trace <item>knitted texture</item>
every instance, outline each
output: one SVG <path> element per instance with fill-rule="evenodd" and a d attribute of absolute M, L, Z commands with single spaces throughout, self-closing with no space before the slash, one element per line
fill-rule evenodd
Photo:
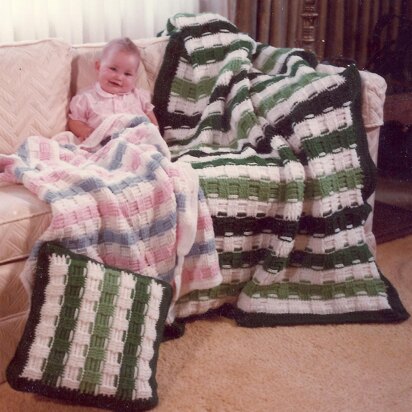
<path fill-rule="evenodd" d="M 15 155 L 0 155 L 0 180 L 21 183 L 51 206 L 52 214 L 50 225 L 35 244 L 21 277 L 29 292 L 32 288 L 33 274 L 39 248 L 43 242 L 56 240 L 69 249 L 109 265 L 167 281 L 174 287 L 174 302 L 180 295 L 194 290 L 213 287 L 221 282 L 217 254 L 214 247 L 205 250 L 200 246 L 205 243 L 214 245 L 212 224 L 205 200 L 199 189 L 198 178 L 188 163 L 171 163 L 169 151 L 157 128 L 141 119 L 122 115 L 114 119 L 108 118 L 83 145 L 73 145 L 73 135 L 68 132 L 56 136 L 52 139 L 36 136 L 29 137 Z M 109 135 L 113 137 L 103 148 L 99 144 L 99 139 Z M 189 253 L 196 261 L 184 261 L 184 257 Z M 174 317 L 172 304 L 168 321 L 172 322 Z M 119 119 L 126 123 L 119 129 Z"/>
<path fill-rule="evenodd" d="M 16 389 L 28 391 L 68 400 L 76 403 L 118 410 L 140 410 L 152 407 L 158 402 L 156 377 L 155 377 L 159 346 L 162 338 L 164 324 L 172 295 L 171 286 L 166 282 L 106 266 L 82 255 L 75 254 L 56 244 L 45 243 L 40 250 L 38 258 L 32 304 L 29 318 L 17 351 L 7 370 L 8 383 Z"/>
<path fill-rule="evenodd" d="M 408 316 L 393 289 L 381 275 L 365 240 L 364 223 L 371 209 L 365 201 L 374 190 L 374 166 L 368 153 L 361 113 L 361 81 L 354 65 L 336 75 L 316 72 L 316 59 L 312 54 L 298 49 L 283 49 L 257 43 L 221 16 L 213 14 L 178 14 L 170 19 L 162 35 L 169 35 L 169 41 L 155 88 L 154 102 L 162 133 L 169 146 L 174 161 L 190 163 L 197 172 L 212 218 L 223 281 L 217 287 L 189 292 L 178 301 L 177 314 L 181 317 L 200 314 L 228 303 L 236 304 L 235 316 L 240 324 L 249 326 L 322 322 L 382 321 L 400 320 Z"/>

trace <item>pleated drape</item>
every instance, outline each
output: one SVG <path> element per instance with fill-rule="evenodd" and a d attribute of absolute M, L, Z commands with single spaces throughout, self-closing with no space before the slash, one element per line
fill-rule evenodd
<path fill-rule="evenodd" d="M 370 57 L 372 36 L 376 24 L 381 17 L 386 14 L 402 15 L 403 17 L 412 18 L 412 0 L 316 0 L 316 11 L 318 15 L 315 21 L 315 36 L 316 40 L 314 48 L 319 60 L 329 60 L 342 59 L 355 61 L 359 68 L 365 68 Z M 235 23 L 241 30 L 248 33 L 260 42 L 267 43 L 280 47 L 300 47 L 302 43 L 302 11 L 305 3 L 312 3 L 304 0 L 231 0 L 228 4 Z M 382 33 L 380 40 L 382 44 L 389 39 L 396 39 L 398 32 L 398 23 L 395 19 Z"/>
<path fill-rule="evenodd" d="M 299 34 L 301 26 L 301 20 L 300 16 L 302 9 L 302 0 L 238 0 L 230 4 L 236 10 L 231 13 L 235 16 L 234 21 L 241 31 L 249 33 L 252 37 L 261 42 L 275 45 L 278 47 L 298 47 L 300 39 Z"/>
<path fill-rule="evenodd" d="M 0 0 L 0 43 L 28 40 L 28 41 L 52 37 L 58 37 L 71 43 L 104 42 L 116 37 L 127 36 L 134 39 L 156 36 L 159 31 L 165 28 L 168 18 L 177 12 L 195 13 L 199 11 L 199 0 L 175 0 L 171 1 L 157 0 Z"/>
<path fill-rule="evenodd" d="M 385 15 L 391 14 L 410 17 L 412 9 L 410 0 L 318 0 L 318 22 L 316 34 L 316 53 L 321 58 L 333 59 L 341 57 L 354 60 L 360 68 L 365 68 L 371 56 L 371 43 L 374 29 L 380 18 Z M 388 40 L 393 40 L 397 37 L 399 24 L 398 20 L 393 20 L 382 33 L 380 40 L 382 44 Z"/>

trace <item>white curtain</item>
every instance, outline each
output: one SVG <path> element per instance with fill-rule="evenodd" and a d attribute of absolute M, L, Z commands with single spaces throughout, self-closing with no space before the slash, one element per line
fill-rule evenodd
<path fill-rule="evenodd" d="M 199 13 L 199 0 L 59 0 L 0 0 L 0 43 L 56 37 L 73 44 L 108 41 L 113 38 L 125 36 L 135 39 L 154 36 L 165 27 L 168 18 L 178 12 Z"/>

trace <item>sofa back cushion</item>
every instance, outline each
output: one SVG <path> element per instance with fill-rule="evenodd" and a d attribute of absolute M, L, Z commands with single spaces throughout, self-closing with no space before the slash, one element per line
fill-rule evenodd
<path fill-rule="evenodd" d="M 138 74 L 136 86 L 143 89 L 148 90 L 151 94 L 153 93 L 154 85 L 162 60 L 167 42 L 168 37 L 161 37 L 159 38 L 150 38 L 134 40 L 139 50 L 141 58 L 141 63 L 138 69 Z M 100 57 L 102 49 L 106 43 L 88 43 L 90 44 L 77 45 L 73 46 L 72 76 L 71 79 L 71 95 L 75 94 L 79 91 L 93 84 L 97 78 L 97 74 L 95 68 L 95 61 Z"/>
<path fill-rule="evenodd" d="M 70 64 L 71 58 L 70 45 L 62 41 L 48 39 L 34 42 L 22 42 L 0 45 L 0 128 L 1 132 L 0 145 L 0 153 L 9 154 L 14 153 L 25 138 L 31 135 L 41 135 L 49 137 L 65 129 L 67 120 L 67 110 L 70 80 Z"/>

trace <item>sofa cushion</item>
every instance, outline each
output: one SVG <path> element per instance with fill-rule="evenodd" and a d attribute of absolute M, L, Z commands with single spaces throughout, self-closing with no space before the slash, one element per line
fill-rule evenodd
<path fill-rule="evenodd" d="M 20 280 L 19 275 L 22 271 L 25 264 L 25 259 L 20 261 L 7 263 L 0 265 L 0 363 L 0 384 L 6 380 L 5 372 L 6 368 L 13 356 L 24 329 L 29 309 L 29 298 L 26 290 Z"/>
<path fill-rule="evenodd" d="M 25 288 L 20 280 L 19 274 L 21 273 L 24 267 L 26 260 L 19 260 L 19 261 L 2 264 L 0 266 L 0 331 L 4 321 L 15 318 L 27 313 L 29 308 L 29 297 Z"/>
<path fill-rule="evenodd" d="M 143 64 L 145 67 L 149 90 L 153 93 L 155 82 L 157 78 L 162 61 L 169 38 L 168 36 L 164 36 L 157 38 L 143 39 L 135 42 L 138 44 Z"/>
<path fill-rule="evenodd" d="M 27 313 L 19 313 L 14 316 L 3 319 L 0 319 L 0 340 L 1 344 L 0 357 L 0 384 L 6 381 L 6 370 L 7 366 L 10 362 L 15 352 L 15 350 L 22 335 L 27 319 Z"/>
<path fill-rule="evenodd" d="M 41 135 L 49 137 L 65 129 L 67 121 L 67 111 L 69 94 L 71 53 L 69 44 L 58 40 L 47 39 L 42 41 L 13 43 L 0 45 L 0 128 L 2 135 L 0 142 L 0 153 L 10 154 L 15 152 L 15 150 L 25 138 L 31 135 Z"/>
<path fill-rule="evenodd" d="M 134 40 L 139 50 L 141 58 L 141 63 L 138 68 L 137 87 L 147 90 L 153 93 L 154 85 L 162 60 L 168 37 L 162 37 L 158 38 L 151 38 L 138 40 Z M 97 79 L 95 67 L 94 63 L 100 56 L 102 49 L 106 43 L 88 43 L 90 44 L 77 45 L 73 46 L 73 51 L 74 55 L 72 65 L 71 94 L 74 95 L 80 90 L 93 84 Z"/>
<path fill-rule="evenodd" d="M 51 217 L 50 206 L 44 202 L 38 199 L 38 197 L 30 192 L 22 185 L 0 186 L 0 264 L 26 258 L 29 254 L 35 242 L 46 229 L 50 223 Z"/>

